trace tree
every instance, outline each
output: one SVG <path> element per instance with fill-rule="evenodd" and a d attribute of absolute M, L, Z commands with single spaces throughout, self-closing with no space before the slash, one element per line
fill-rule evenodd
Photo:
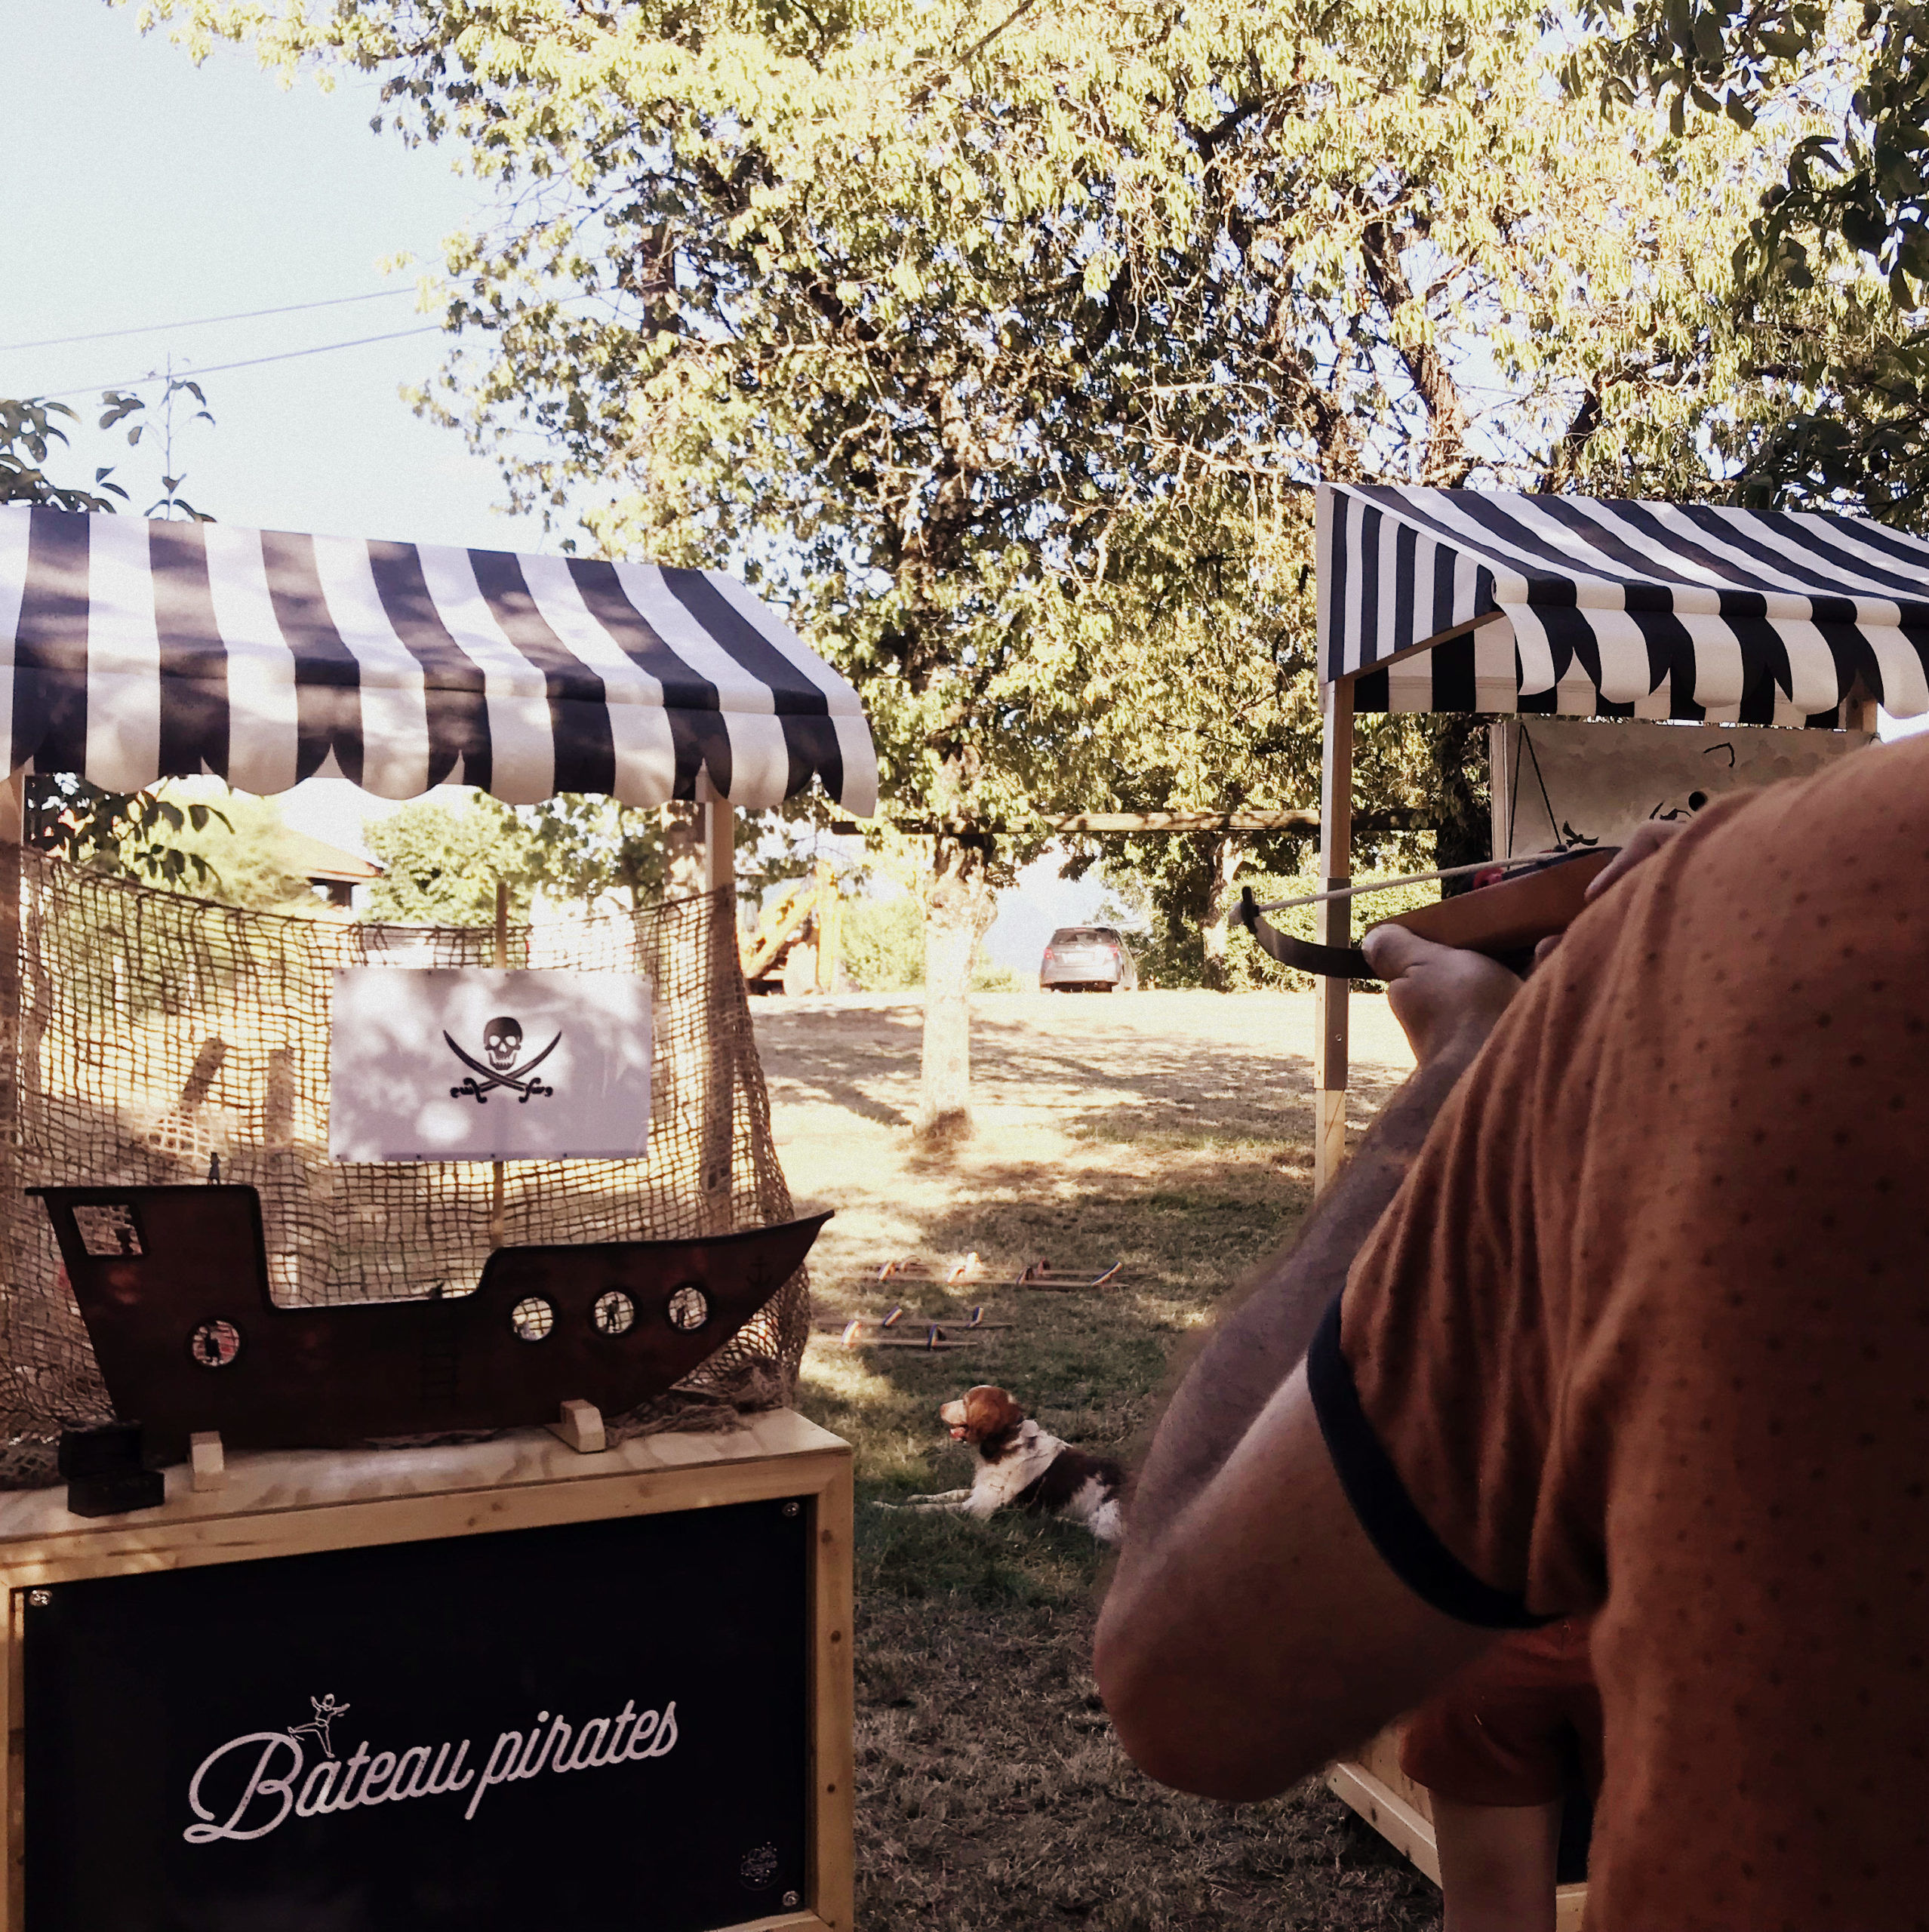
<path fill-rule="evenodd" d="M 489 925 L 495 918 L 497 880 L 509 884 L 512 916 L 526 919 L 531 891 L 528 837 L 509 807 L 479 793 L 457 804 L 433 799 L 414 801 L 365 828 L 365 841 L 386 869 L 369 890 L 366 917 L 380 922 L 471 927 Z"/>
<path fill-rule="evenodd" d="M 860 685 L 878 736 L 890 810 L 921 827 L 928 995 L 920 1125 L 939 1133 L 968 1118 L 968 980 L 998 882 L 1041 846 L 1040 814 L 1072 809 L 1304 804 L 1316 754 L 1306 567 L 1314 477 L 1709 485 L 1697 429 L 1710 402 L 1749 415 L 1743 345 L 1723 331 L 1726 249 L 1753 205 L 1749 145 L 1735 128 L 1576 115 L 1553 95 L 1539 13 L 1521 0 L 1066 0 L 1048 11 L 912 0 L 648 0 L 611 11 L 558 0 L 479 0 L 426 10 L 406 0 L 159 0 L 186 34 L 251 37 L 269 63 L 345 62 L 376 73 L 405 137 L 459 142 L 465 165 L 501 189 L 495 220 L 451 247 L 448 321 L 487 343 L 423 401 L 498 456 L 521 501 L 575 506 L 605 552 L 750 568 Z M 1393 723 L 1368 735 L 1363 802 L 1407 798 L 1440 728 Z M 1184 876 L 1216 906 L 1253 851 L 1193 851 Z"/>
<path fill-rule="evenodd" d="M 272 800 L 223 790 L 217 807 L 196 799 L 189 788 L 170 783 L 157 789 L 162 802 L 177 804 L 192 815 L 188 824 L 174 835 L 173 844 L 191 861 L 202 861 L 224 903 L 258 910 L 309 912 L 317 906 L 312 889 L 288 848 L 288 831 L 278 807 Z"/>
<path fill-rule="evenodd" d="M 1737 320 L 1767 339 L 1755 371 L 1783 405 L 1772 420 L 1721 438 L 1732 468 L 1730 493 L 1743 500 L 1861 506 L 1880 519 L 1920 528 L 1929 518 L 1929 343 L 1921 326 L 1924 288 L 1929 281 L 1929 10 L 1896 0 L 1866 0 L 1857 8 L 1812 0 L 1591 0 L 1583 12 L 1594 31 L 1566 63 L 1569 89 L 1620 106 L 1655 100 L 1681 130 L 1695 114 L 1724 115 L 1743 128 L 1779 125 L 1783 162 L 1762 183 L 1758 211 L 1734 250 Z"/>

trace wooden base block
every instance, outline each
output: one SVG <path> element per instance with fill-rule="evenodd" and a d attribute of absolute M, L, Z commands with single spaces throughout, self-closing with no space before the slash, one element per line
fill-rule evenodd
<path fill-rule="evenodd" d="M 224 1447 L 218 1431 L 194 1432 L 189 1438 L 192 1488 L 197 1493 L 218 1491 L 226 1486 L 227 1481 Z"/>
<path fill-rule="evenodd" d="M 605 1423 L 598 1408 L 585 1400 L 571 1400 L 562 1403 L 560 1420 L 545 1426 L 552 1434 L 580 1454 L 603 1454 L 608 1447 Z"/>

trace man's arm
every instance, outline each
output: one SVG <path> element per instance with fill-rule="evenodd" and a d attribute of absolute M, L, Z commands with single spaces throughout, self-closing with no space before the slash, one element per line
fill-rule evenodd
<path fill-rule="evenodd" d="M 1491 1639 L 1491 1634 L 1446 1617 L 1411 1593 L 1374 1551 L 1339 1484 L 1308 1395 L 1303 1362 L 1315 1329 L 1398 1187 L 1435 1119 L 1520 984 L 1494 962 L 1386 927 L 1369 935 L 1373 959 L 1420 1062 L 1291 1248 L 1263 1267 L 1255 1287 L 1193 1364 L 1168 1407 L 1135 1489 L 1127 1543 L 1100 1625 L 1094 1666 L 1127 1751 L 1161 1780 L 1231 1800 L 1255 1799 L 1282 1789 L 1417 1698 Z"/>

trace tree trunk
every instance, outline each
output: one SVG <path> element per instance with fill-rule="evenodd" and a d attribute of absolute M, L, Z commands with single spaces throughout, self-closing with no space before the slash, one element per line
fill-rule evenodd
<path fill-rule="evenodd" d="M 978 946 L 993 918 L 996 900 L 983 853 L 952 838 L 937 838 L 934 866 L 925 891 L 925 1009 L 920 1098 L 914 1129 L 922 1140 L 941 1141 L 968 1134 L 971 1130 L 970 989 Z"/>
<path fill-rule="evenodd" d="M 1245 856 L 1243 840 L 1230 834 L 1214 842 L 1206 918 L 1200 932 L 1204 957 L 1204 980 L 1207 986 L 1224 991 L 1228 980 L 1226 963 L 1229 932 L 1226 914 L 1236 897 L 1232 884 Z"/>

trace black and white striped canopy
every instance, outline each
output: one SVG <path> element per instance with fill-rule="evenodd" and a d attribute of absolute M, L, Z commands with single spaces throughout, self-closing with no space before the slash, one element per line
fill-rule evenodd
<path fill-rule="evenodd" d="M 696 796 L 700 773 L 734 805 L 773 808 L 820 778 L 833 800 L 860 817 L 875 811 L 878 772 L 869 732 L 854 690 L 744 586 L 720 572 L 337 538 L 12 506 L 0 512 L 0 743 L 10 747 L 9 768 L 76 773 L 111 790 L 135 790 L 164 777 L 213 772 L 248 792 L 272 795 L 315 774 L 340 775 L 385 798 L 409 798 L 444 781 L 478 786 L 510 802 L 532 803 L 560 792 L 605 794 L 638 806 Z"/>
<path fill-rule="evenodd" d="M 1792 725 L 1834 725 L 1856 680 L 1897 718 L 1929 711 L 1929 543 L 1864 521 L 1836 515 L 1379 485 L 1321 485 L 1318 500 L 1318 638 L 1322 681 L 1352 677 L 1357 710 L 1553 713 Z"/>

